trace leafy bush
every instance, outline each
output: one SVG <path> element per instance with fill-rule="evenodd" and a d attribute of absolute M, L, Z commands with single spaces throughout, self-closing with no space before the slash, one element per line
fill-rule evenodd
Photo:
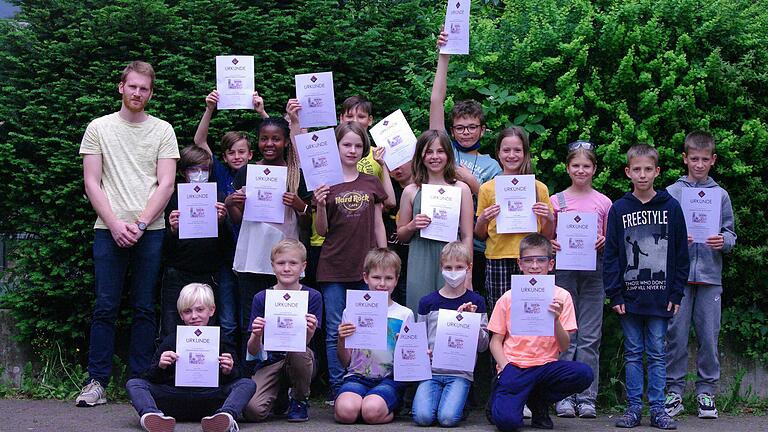
<path fill-rule="evenodd" d="M 173 123 L 181 145 L 190 143 L 207 94 L 214 86 L 214 55 L 255 54 L 257 86 L 271 115 L 279 115 L 292 91 L 294 73 L 333 70 L 338 100 L 359 92 L 373 100 L 378 118 L 401 107 L 417 131 L 425 128 L 435 58 L 434 37 L 443 20 L 444 3 L 424 0 L 331 1 L 137 0 L 68 2 L 61 0 L 24 1 L 19 21 L 0 22 L 0 127 L 0 176 L 6 180 L 0 203 L 0 230 L 4 233 L 30 233 L 35 239 L 22 241 L 14 254 L 16 287 L 2 297 L 2 304 L 13 309 L 23 338 L 45 348 L 58 340 L 78 354 L 86 351 L 93 282 L 91 255 L 93 211 L 83 193 L 79 141 L 89 120 L 118 109 L 116 86 L 121 68 L 131 59 L 151 61 L 158 73 L 157 90 L 149 112 Z M 718 138 L 718 163 L 712 175 L 731 192 L 737 219 L 738 247 L 726 262 L 724 330 L 750 355 L 768 360 L 766 272 L 765 260 L 768 229 L 765 224 L 768 130 L 766 126 L 768 11 L 758 2 L 727 0 L 513 0 L 473 5 L 471 55 L 452 58 L 447 106 L 460 99 L 473 98 L 484 103 L 493 132 L 511 124 L 523 125 L 531 133 L 537 171 L 553 192 L 568 186 L 564 168 L 565 143 L 582 137 L 596 141 L 601 162 L 594 185 L 614 199 L 630 187 L 623 173 L 623 153 L 633 142 L 651 142 L 660 149 L 662 173 L 657 185 L 666 185 L 685 172 L 679 156 L 686 131 L 709 128 Z M 258 117 L 249 111 L 218 112 L 211 125 L 211 144 L 228 129 L 254 130 Z M 618 332 L 606 328 L 606 347 L 618 348 Z M 604 385 L 620 366 L 604 364 Z M 492 133 L 483 142 L 486 152 L 493 147 Z"/>

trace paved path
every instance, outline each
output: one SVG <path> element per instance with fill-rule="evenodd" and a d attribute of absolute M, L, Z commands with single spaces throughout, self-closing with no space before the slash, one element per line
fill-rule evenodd
<path fill-rule="evenodd" d="M 121 403 L 91 408 L 78 408 L 69 402 L 46 400 L 39 401 L 29 400 L 0 400 L 0 432 L 30 432 L 51 431 L 55 432 L 96 431 L 140 432 L 137 415 L 129 404 Z M 400 432 L 419 429 L 405 417 L 401 417 L 391 424 L 379 426 L 357 425 L 353 426 L 339 425 L 333 421 L 331 407 L 316 406 L 310 409 L 311 421 L 304 423 L 288 423 L 283 420 L 275 420 L 262 424 L 241 424 L 241 431 L 266 431 L 271 432 L 292 431 L 333 432 L 367 430 L 375 430 L 379 432 Z M 704 432 L 708 431 L 725 432 L 753 432 L 768 431 L 768 416 L 729 416 L 714 420 L 701 420 L 695 417 L 683 417 L 680 422 L 679 431 Z M 593 420 L 567 419 L 554 419 L 556 431 L 588 432 L 593 431 L 620 431 L 613 426 L 613 419 L 602 416 Z M 473 411 L 469 419 L 460 427 L 452 430 L 459 432 L 470 431 L 483 431 L 492 432 L 497 429 L 487 423 L 481 411 Z M 177 426 L 176 431 L 182 432 L 201 431 L 198 423 L 184 423 Z M 648 418 L 643 418 L 643 427 L 638 427 L 633 431 L 658 431 L 648 426 Z M 438 430 L 435 428 L 419 430 Z M 526 428 L 528 432 L 536 429 Z"/>

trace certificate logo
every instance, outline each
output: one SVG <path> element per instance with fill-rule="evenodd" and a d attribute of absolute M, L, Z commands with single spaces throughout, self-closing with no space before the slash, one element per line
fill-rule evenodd
<path fill-rule="evenodd" d="M 536 285 L 538 281 L 534 278 L 533 278 L 529 280 L 529 284 L 532 286 L 535 286 Z"/>
<path fill-rule="evenodd" d="M 367 292 L 363 297 L 365 301 L 369 301 L 371 298 L 371 297 Z"/>
<path fill-rule="evenodd" d="M 461 4 L 460 6 L 460 2 L 457 2 L 456 5 L 457 10 L 459 7 L 460 9 Z"/>
<path fill-rule="evenodd" d="M 583 219 L 579 218 L 581 217 L 577 215 L 574 219 L 575 222 L 578 223 Z"/>
<path fill-rule="evenodd" d="M 199 193 L 201 189 L 199 185 L 197 185 L 192 189 L 197 193 Z"/>
<path fill-rule="evenodd" d="M 517 185 L 519 182 L 520 181 L 516 178 L 513 178 L 511 181 L 511 182 L 513 185 Z"/>
<path fill-rule="evenodd" d="M 285 293 L 283 297 L 284 299 L 285 300 L 287 301 L 292 297 L 288 294 L 290 293 Z"/>
<path fill-rule="evenodd" d="M 384 126 L 386 126 L 390 123 L 389 122 L 388 120 L 384 120 L 383 123 Z"/>
<path fill-rule="evenodd" d="M 310 81 L 312 81 L 314 83 L 319 79 L 315 77 L 317 76 L 312 75 L 314 76 L 311 76 Z"/>
<path fill-rule="evenodd" d="M 463 320 L 463 316 L 460 314 L 459 313 L 456 317 L 456 320 L 460 322 L 461 321 Z"/>
<path fill-rule="evenodd" d="M 317 142 L 319 138 L 316 134 L 312 134 L 314 135 L 311 137 L 312 140 L 316 142 L 316 140 Z"/>
<path fill-rule="evenodd" d="M 233 64 L 236 65 L 240 62 L 239 61 L 237 58 L 233 58 L 232 61 Z"/>
<path fill-rule="evenodd" d="M 270 168 L 265 168 L 267 169 L 264 169 L 263 173 L 266 175 L 268 175 L 272 172 L 268 169 Z"/>
<path fill-rule="evenodd" d="M 406 333 L 408 333 L 410 330 L 408 326 L 406 325 L 403 330 Z"/>
<path fill-rule="evenodd" d="M 199 337 L 202 333 L 203 332 L 199 329 L 196 329 L 194 332 L 195 335 Z"/>
<path fill-rule="evenodd" d="M 704 191 L 700 191 L 698 194 L 699 197 L 702 198 L 706 195 Z"/>
<path fill-rule="evenodd" d="M 445 193 L 445 189 L 443 188 L 441 188 L 437 191 L 442 195 Z"/>

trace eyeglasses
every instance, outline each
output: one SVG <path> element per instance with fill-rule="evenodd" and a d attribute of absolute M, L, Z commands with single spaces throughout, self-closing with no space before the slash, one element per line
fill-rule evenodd
<path fill-rule="evenodd" d="M 522 263 L 527 265 L 531 265 L 535 263 L 542 265 L 544 265 L 548 263 L 549 262 L 551 258 L 548 256 L 525 256 L 527 257 L 522 257 L 518 260 Z"/>
<path fill-rule="evenodd" d="M 463 125 L 453 126 L 453 130 L 457 133 L 463 133 L 466 131 L 470 132 L 468 133 L 473 133 L 477 131 L 478 129 L 482 127 L 482 125 L 474 124 L 472 125 Z"/>
<path fill-rule="evenodd" d="M 581 140 L 577 140 L 577 141 L 569 143 L 568 146 L 568 151 L 572 151 L 581 148 L 586 150 L 593 151 L 595 150 L 595 144 L 589 141 Z"/>

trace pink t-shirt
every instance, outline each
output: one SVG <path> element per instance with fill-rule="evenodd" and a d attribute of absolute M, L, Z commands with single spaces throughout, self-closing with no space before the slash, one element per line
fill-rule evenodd
<path fill-rule="evenodd" d="M 550 196 L 550 201 L 553 207 L 555 214 L 555 224 L 557 221 L 557 215 L 561 212 L 575 211 L 597 213 L 598 217 L 598 234 L 604 237 L 607 225 L 607 216 L 612 204 L 611 200 L 606 196 L 596 190 L 592 189 L 589 194 L 583 195 L 575 195 L 571 193 L 561 192 L 565 195 L 566 207 L 561 210 L 560 201 L 556 194 Z"/>
<path fill-rule="evenodd" d="M 506 359 L 517 367 L 526 368 L 542 365 L 557 360 L 560 354 L 557 339 L 553 336 L 516 336 L 510 335 L 511 319 L 510 315 L 511 291 L 507 291 L 496 303 L 487 327 L 489 331 L 503 336 L 503 349 Z M 575 331 L 577 327 L 574 306 L 569 292 L 555 285 L 554 298 L 563 302 L 563 310 L 560 316 L 561 325 L 568 332 Z"/>

